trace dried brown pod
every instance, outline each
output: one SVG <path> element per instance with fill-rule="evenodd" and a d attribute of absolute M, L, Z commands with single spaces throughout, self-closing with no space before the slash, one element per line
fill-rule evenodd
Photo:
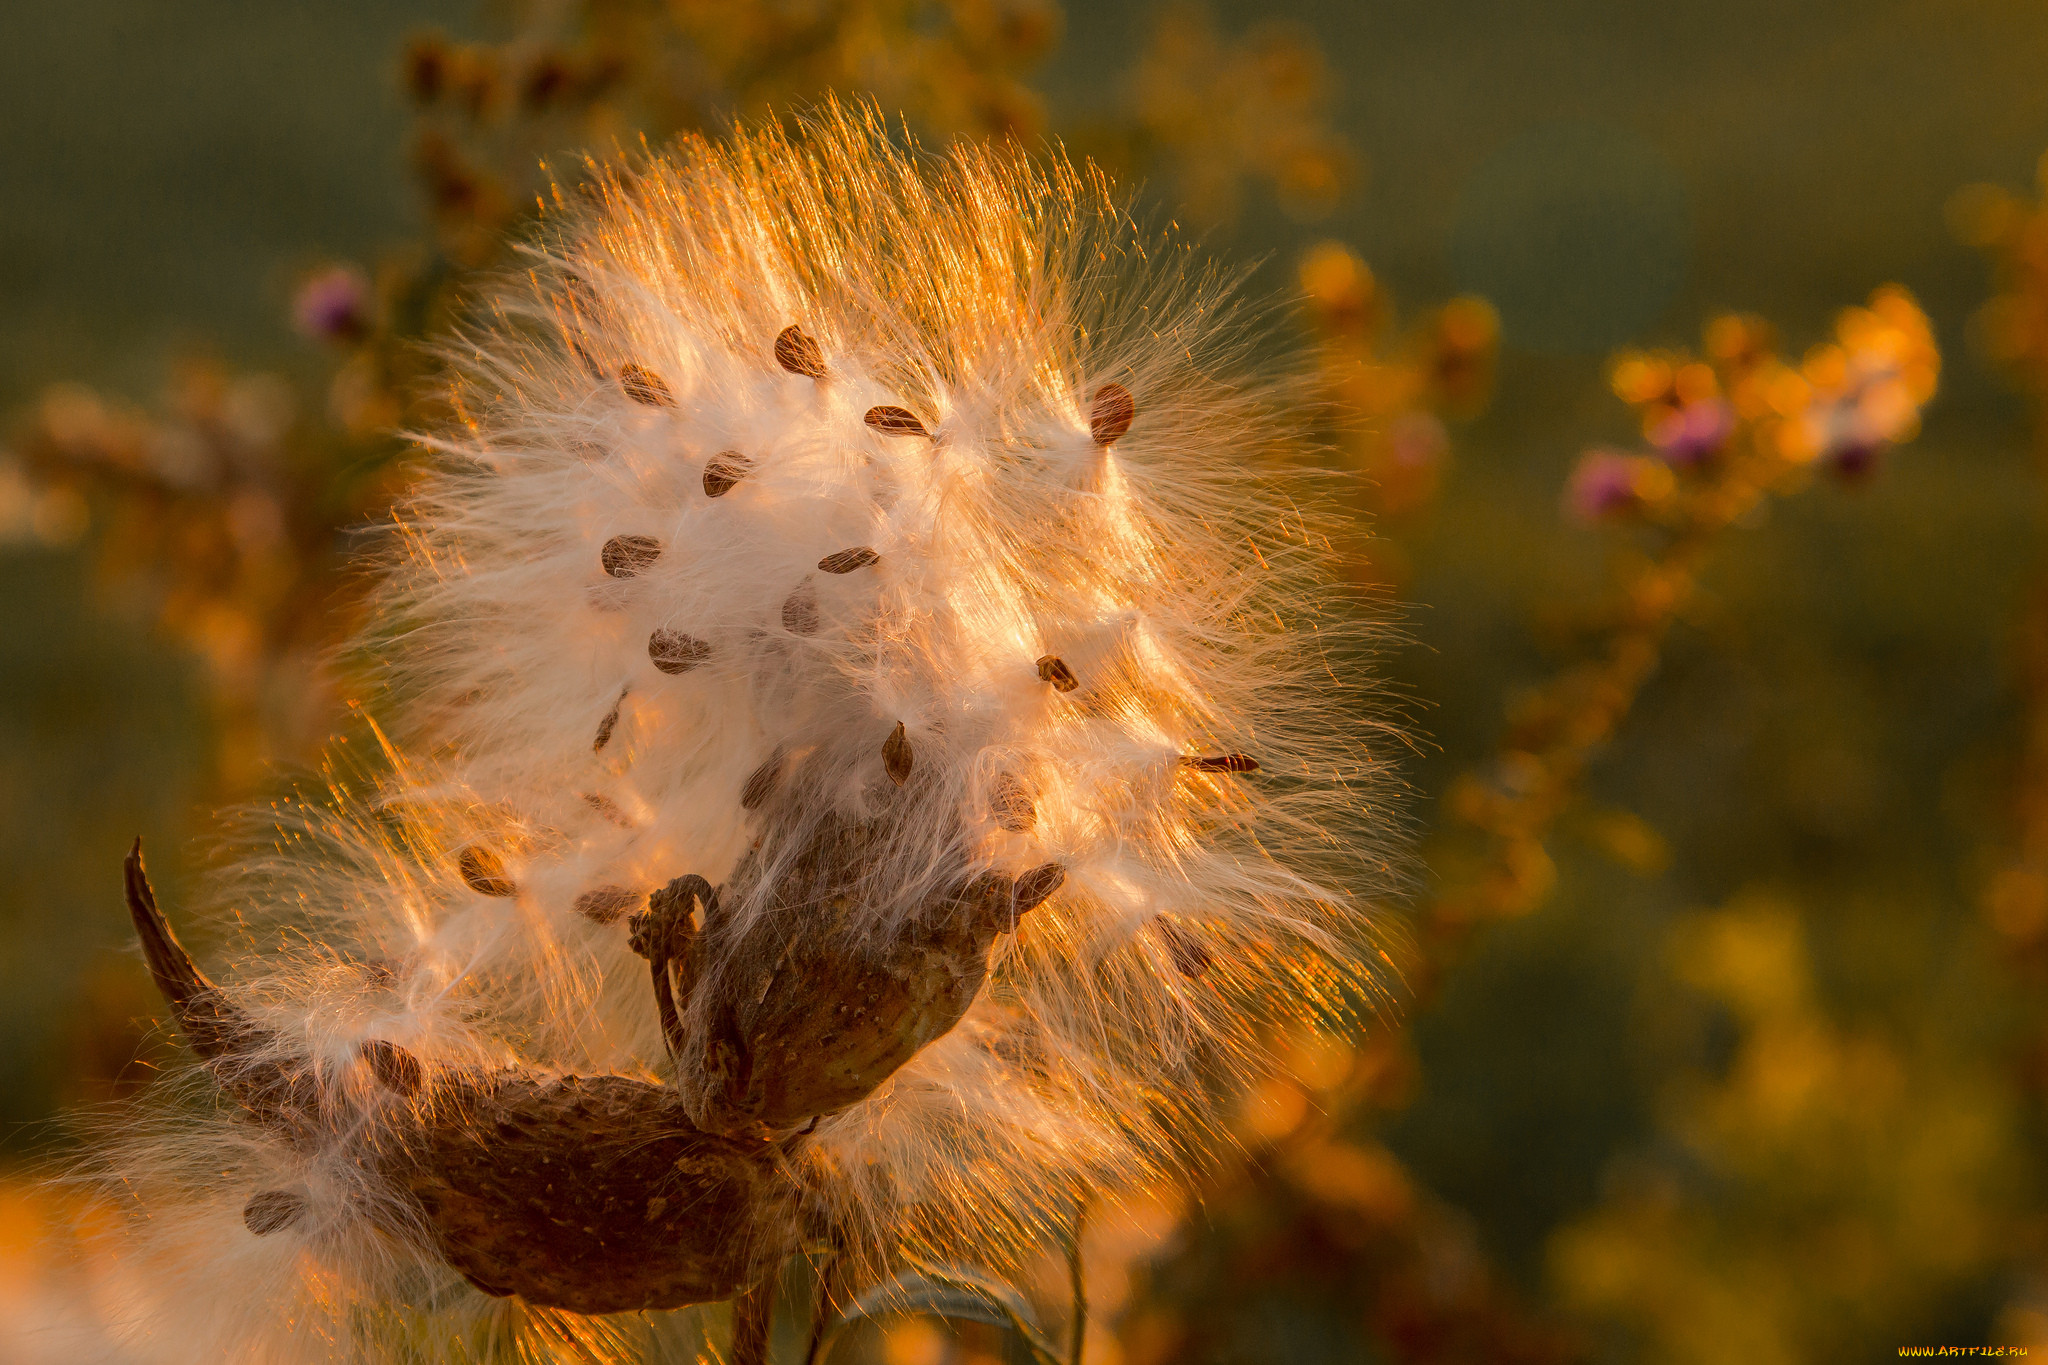
<path fill-rule="evenodd" d="M 621 711 L 625 695 L 623 692 L 619 698 L 601 719 L 595 734 L 592 747 L 594 752 L 601 752 L 611 740 L 621 716 Z"/>
<path fill-rule="evenodd" d="M 779 1152 L 762 1140 L 699 1132 L 673 1092 L 623 1076 L 551 1077 L 509 1071 L 467 1079 L 448 1106 L 450 1117 L 399 1131 L 385 1160 L 389 1174 L 412 1201 L 442 1258 L 480 1291 L 497 1296 L 517 1295 L 531 1304 L 589 1314 L 665 1309 L 730 1298 L 762 1280 L 795 1246 L 792 1189 L 778 1167 Z"/>
<path fill-rule="evenodd" d="M 1012 903 L 1012 914 L 1021 916 L 1044 902 L 1063 885 L 1067 875 L 1064 866 L 1056 863 L 1048 863 L 1029 870 L 1016 879 Z"/>
<path fill-rule="evenodd" d="M 358 1056 L 367 1064 L 378 1081 L 384 1088 L 402 1097 L 410 1098 L 418 1093 L 423 1083 L 423 1069 L 418 1059 L 409 1051 L 384 1039 L 371 1039 L 358 1045 Z"/>
<path fill-rule="evenodd" d="M 703 664 L 711 657 L 712 649 L 709 643 L 685 633 L 664 628 L 651 632 L 648 642 L 649 659 L 660 672 L 672 675 L 685 673 Z"/>
<path fill-rule="evenodd" d="M 257 1121 L 277 1128 L 299 1145 L 347 1145 L 350 1161 L 397 1192 L 412 1208 L 388 1230 L 403 1237 L 422 1230 L 445 1262 L 483 1292 L 583 1314 L 667 1309 L 730 1298 L 760 1283 L 795 1247 L 799 1222 L 782 1151 L 765 1140 L 700 1132 L 676 1093 L 626 1076 L 551 1076 L 522 1070 L 444 1072 L 434 1081 L 434 1104 L 386 1112 L 378 1124 L 327 1121 L 314 1085 L 279 1091 L 269 1076 L 310 1076 L 311 1067 L 252 1060 L 275 1046 L 275 1038 L 224 1000 L 178 944 L 142 872 L 139 843 L 126 864 L 128 903 L 152 973 L 189 1041 L 216 1066 L 215 1076 Z M 271 1189 L 251 1198 L 243 1216 L 252 1233 L 275 1233 L 303 1217 L 309 1202 L 298 1192 Z"/>
<path fill-rule="evenodd" d="M 303 1193 L 294 1190 L 272 1189 L 258 1192 L 249 1199 L 243 1211 L 243 1221 L 250 1232 L 258 1236 L 270 1235 L 288 1228 L 300 1221 L 309 1210 L 309 1202 Z"/>
<path fill-rule="evenodd" d="M 881 556 L 871 547 L 861 546 L 840 551 L 821 558 L 817 566 L 821 571 L 835 575 L 849 573 L 877 563 Z"/>
<path fill-rule="evenodd" d="M 468 886 L 479 894 L 492 897 L 512 897 L 518 894 L 516 885 L 507 875 L 502 857 L 494 851 L 481 845 L 473 845 L 463 848 L 458 857 L 458 867 L 462 878 Z"/>
<path fill-rule="evenodd" d="M 884 743 L 882 750 L 885 771 L 895 785 L 901 787 L 908 779 L 914 766 L 914 751 L 903 722 L 898 722 Z"/>
<path fill-rule="evenodd" d="M 686 1000 L 677 1081 L 695 1123 L 710 1131 L 746 1131 L 757 1125 L 787 1131 L 860 1101 L 927 1045 L 954 1028 L 982 987 L 991 944 L 1013 924 L 1012 881 L 999 873 L 967 874 L 906 912 L 894 929 L 878 930 L 863 908 L 879 890 L 874 875 L 888 844 L 888 827 L 882 822 L 845 820 L 810 829 L 794 859 L 773 857 L 774 836 L 742 862 L 720 898 L 766 897 L 760 912 L 744 922 L 708 914 L 705 964 Z"/>
<path fill-rule="evenodd" d="M 628 363 L 620 368 L 619 381 L 622 389 L 633 401 L 647 406 L 664 407 L 675 407 L 673 395 L 664 381 L 650 369 L 636 363 Z"/>
<path fill-rule="evenodd" d="M 821 620 L 815 587 L 807 580 L 790 593 L 780 610 L 783 627 L 794 635 L 811 635 L 819 629 Z"/>
<path fill-rule="evenodd" d="M 785 751 L 779 747 L 748 776 L 743 785 L 740 798 L 741 807 L 746 810 L 757 810 L 769 797 L 780 778 L 786 758 Z"/>
<path fill-rule="evenodd" d="M 1256 759 L 1242 753 L 1230 753 L 1210 756 L 1182 756 L 1179 761 L 1183 765 L 1198 771 L 1209 772 L 1244 773 L 1260 771 L 1260 765 Z"/>
<path fill-rule="evenodd" d="M 774 353 L 777 363 L 788 373 L 814 379 L 822 379 L 826 373 L 821 350 L 816 341 L 795 324 L 783 329 L 775 338 Z"/>
<path fill-rule="evenodd" d="M 645 899 L 640 893 L 615 885 L 606 885 L 580 893 L 572 904 L 577 913 L 601 925 L 610 925 Z"/>
<path fill-rule="evenodd" d="M 753 461 L 739 451 L 727 450 L 721 452 L 706 465 L 702 478 L 703 488 L 708 497 L 721 497 L 732 489 L 752 469 Z"/>
<path fill-rule="evenodd" d="M 865 414 L 864 421 L 867 426 L 885 435 L 896 436 L 915 436 L 928 437 L 929 433 L 915 414 L 903 407 L 891 405 L 881 405 L 870 408 Z"/>
<path fill-rule="evenodd" d="M 1213 964 L 1212 955 L 1192 932 L 1169 917 L 1162 914 L 1152 922 L 1151 931 L 1166 949 L 1180 975 L 1190 980 L 1202 978 Z"/>
<path fill-rule="evenodd" d="M 1090 434 L 1096 444 L 1105 446 L 1113 444 L 1127 432 L 1135 416 L 1135 401 L 1128 389 L 1117 383 L 1107 383 L 1097 389 L 1092 399 L 1090 415 Z"/>
<path fill-rule="evenodd" d="M 625 579 L 637 576 L 658 559 L 662 552 L 662 542 L 652 537 L 641 535 L 622 535 L 609 538 L 601 548 L 600 561 L 605 572 L 613 578 Z"/>
<path fill-rule="evenodd" d="M 1078 679 L 1069 666 L 1056 655 L 1045 655 L 1036 660 L 1037 675 L 1043 680 L 1052 684 L 1056 690 L 1062 693 L 1070 693 L 1079 687 Z"/>
<path fill-rule="evenodd" d="M 1011 832 L 1027 832 L 1035 823 L 1035 804 L 1025 784 L 1012 773 L 1000 773 L 991 784 L 989 802 L 991 814 L 1001 828 Z"/>

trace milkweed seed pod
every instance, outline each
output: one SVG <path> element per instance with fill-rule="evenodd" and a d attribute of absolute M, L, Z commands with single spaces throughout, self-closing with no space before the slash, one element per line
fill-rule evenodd
<path fill-rule="evenodd" d="M 971 145 L 932 159 L 895 141 L 877 115 L 832 107 L 799 127 L 688 141 L 629 170 L 589 166 L 589 193 L 559 196 L 529 245 L 530 270 L 500 284 L 450 351 L 454 424 L 425 438 L 439 463 L 397 519 L 386 587 L 364 649 L 388 663 L 375 782 L 337 777 L 227 894 L 255 949 L 213 983 L 182 952 L 132 860 L 130 908 L 215 1107 L 173 1112 L 116 1158 L 120 1195 L 148 1216 L 152 1258 L 262 1268 L 233 1283 L 249 1307 L 205 1322 L 263 1345 L 251 1358 L 409 1358 L 495 1331 L 535 1356 L 655 1358 L 665 1312 L 758 1285 L 795 1248 L 833 1247 L 854 1282 L 914 1252 L 1021 1274 L 1063 1209 L 1187 1174 L 1282 1047 L 1344 1024 L 1370 993 L 1363 902 L 1389 888 L 1364 632 L 1325 577 L 1296 380 L 1252 365 L 1258 339 L 1221 278 L 1137 228 L 1096 173 Z"/>

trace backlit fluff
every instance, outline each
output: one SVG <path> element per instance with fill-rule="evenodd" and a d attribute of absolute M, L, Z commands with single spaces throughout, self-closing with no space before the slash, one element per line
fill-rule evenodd
<path fill-rule="evenodd" d="M 373 1127 L 431 1102 L 435 1078 L 502 1069 L 653 1080 L 680 1093 L 699 1127 L 775 1144 L 803 1246 L 833 1246 L 856 1282 L 915 1254 L 1011 1272 L 1055 1240 L 1076 1203 L 1186 1174 L 1282 1038 L 1339 1024 L 1363 998 L 1361 897 L 1385 889 L 1381 789 L 1356 626 L 1321 573 L 1328 545 L 1302 492 L 1301 391 L 1259 370 L 1225 283 L 1137 229 L 1099 176 L 1003 150 L 904 151 L 873 114 L 832 109 L 800 128 L 688 141 L 632 170 L 598 169 L 547 207 L 523 276 L 501 282 L 448 351 L 455 377 L 433 472 L 397 516 L 385 593 L 362 650 L 387 665 L 373 780 L 332 777 L 323 798 L 291 807 L 273 852 L 246 860 L 223 899 L 254 931 L 221 986 L 265 1031 L 243 1051 L 311 1059 L 329 1122 Z M 533 1351 L 629 1358 L 696 1350 L 687 1313 L 596 1319 L 477 1293 L 435 1256 L 416 1211 L 345 1147 L 282 1143 L 221 1105 L 215 1118 L 168 1110 L 117 1161 L 133 1251 L 175 1271 L 182 1292 L 138 1297 L 136 1327 L 204 1357 L 405 1359 L 499 1336 Z M 848 1009 L 834 963 L 924 942 L 934 918 L 990 887 L 991 970 L 961 1020 L 856 1099 L 777 1098 L 775 1067 L 807 1064 Z M 652 894 L 695 875 L 718 899 L 694 904 L 694 958 L 666 1033 L 635 936 Z M 787 1057 L 741 1026 L 794 990 Z M 845 858 L 829 905 L 785 893 L 815 861 Z M 270 1217 L 250 1201 L 267 1189 L 299 1202 Z"/>

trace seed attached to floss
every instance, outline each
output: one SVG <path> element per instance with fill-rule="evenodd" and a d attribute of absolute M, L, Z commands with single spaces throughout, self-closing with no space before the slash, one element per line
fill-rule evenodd
<path fill-rule="evenodd" d="M 891 405 L 881 405 L 870 408 L 863 418 L 867 426 L 885 435 L 894 436 L 914 436 L 929 437 L 929 433 L 915 414 L 903 407 Z"/>
<path fill-rule="evenodd" d="M 818 631 L 821 621 L 815 589 L 807 579 L 787 597 L 781 609 L 781 617 L 784 628 L 793 634 L 810 635 Z"/>
<path fill-rule="evenodd" d="M 999 826 L 1009 832 L 1019 833 L 1029 831 L 1035 823 L 1035 803 L 1022 781 L 1012 774 L 1002 773 L 992 782 L 989 802 L 991 813 Z"/>
<path fill-rule="evenodd" d="M 1019 917 L 1040 905 L 1058 890 L 1066 879 L 1066 869 L 1062 864 L 1050 863 L 1033 868 L 1017 878 L 1012 895 L 1012 910 Z"/>
<path fill-rule="evenodd" d="M 754 770 L 744 782 L 740 799 L 741 807 L 746 810 L 758 809 L 768 798 L 780 778 L 786 755 L 782 749 L 778 748 Z"/>
<path fill-rule="evenodd" d="M 423 1068 L 418 1059 L 409 1051 L 383 1039 L 372 1039 L 358 1045 L 358 1056 L 367 1064 L 378 1081 L 386 1090 L 403 1097 L 410 1098 L 418 1093 L 423 1083 Z"/>
<path fill-rule="evenodd" d="M 626 395 L 634 401 L 646 406 L 675 407 L 673 395 L 663 380 L 648 368 L 634 363 L 628 363 L 619 371 L 619 382 Z"/>
<path fill-rule="evenodd" d="M 632 822 L 612 799 L 600 793 L 582 793 L 582 799 L 596 813 L 609 822 L 622 828 L 630 829 L 634 827 Z"/>
<path fill-rule="evenodd" d="M 631 910 L 644 898 L 640 893 L 615 885 L 606 885 L 581 893 L 572 904 L 578 914 L 600 925 L 609 925 Z"/>
<path fill-rule="evenodd" d="M 492 897 L 509 898 L 517 895 L 517 885 L 506 876 L 503 859 L 495 852 L 478 844 L 463 848 L 458 858 L 459 871 L 465 883 L 479 894 Z"/>
<path fill-rule="evenodd" d="M 1090 419 L 1090 434 L 1095 443 L 1102 446 L 1112 445 L 1127 432 L 1135 416 L 1135 402 L 1130 392 L 1120 384 L 1108 383 L 1097 389 L 1092 401 Z"/>
<path fill-rule="evenodd" d="M 658 559 L 662 552 L 662 542 L 652 537 L 641 535 L 622 535 L 609 538 L 601 548 L 600 559 L 604 571 L 613 578 L 625 579 L 637 576 Z"/>
<path fill-rule="evenodd" d="M 885 770 L 894 784 L 899 787 L 904 785 L 911 773 L 914 762 L 914 751 L 907 735 L 905 724 L 899 721 L 883 745 L 882 751 Z"/>
<path fill-rule="evenodd" d="M 777 362 L 786 372 L 816 380 L 824 378 L 826 373 L 821 351 L 816 341 L 797 326 L 791 325 L 782 330 L 775 339 L 774 354 Z"/>
<path fill-rule="evenodd" d="M 833 574 L 845 574 L 878 563 L 880 555 L 870 547 L 863 546 L 840 551 L 826 556 L 819 561 L 817 567 L 822 571 Z"/>
<path fill-rule="evenodd" d="M 1178 760 L 1181 764 L 1197 771 L 1210 772 L 1245 773 L 1261 771 L 1257 759 L 1240 753 L 1231 753 L 1211 756 L 1183 756 Z"/>
<path fill-rule="evenodd" d="M 1204 976 L 1213 964 L 1213 957 L 1193 933 L 1163 914 L 1152 922 L 1152 933 L 1166 948 L 1179 974 L 1190 981 Z"/>
<path fill-rule="evenodd" d="M 592 747 L 594 752 L 601 752 L 610 741 L 619 721 L 625 693 L 623 693 L 601 720 L 595 734 Z"/>
<path fill-rule="evenodd" d="M 753 460 L 738 451 L 728 450 L 719 453 L 705 468 L 702 480 L 707 497 L 720 497 L 731 490 L 751 469 Z"/>
<path fill-rule="evenodd" d="M 676 675 L 688 672 L 706 662 L 713 652 L 709 643 L 684 633 L 667 629 L 658 629 L 650 635 L 648 643 L 649 657 L 655 667 L 665 674 Z"/>
<path fill-rule="evenodd" d="M 1053 654 L 1039 658 L 1036 662 L 1038 675 L 1042 680 L 1051 683 L 1060 693 L 1071 693 L 1080 686 L 1077 677 L 1063 660 Z"/>
<path fill-rule="evenodd" d="M 246 1204 L 243 1215 L 244 1222 L 250 1232 L 258 1236 L 265 1236 L 287 1229 L 299 1221 L 307 1211 L 308 1205 L 306 1198 L 294 1190 L 266 1190 L 253 1195 Z"/>

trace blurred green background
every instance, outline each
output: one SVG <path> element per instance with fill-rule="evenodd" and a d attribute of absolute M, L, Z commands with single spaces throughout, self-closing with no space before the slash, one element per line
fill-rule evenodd
<path fill-rule="evenodd" d="M 1486 931 L 1412 1030 L 1421 1072 L 1413 1100 L 1375 1128 L 1515 1293 L 1572 1326 L 1574 1349 L 1605 1359 L 1868 1359 L 1902 1344 L 2012 1341 L 2048 1298 L 2048 1206 L 2035 980 L 1978 909 L 2006 829 L 2006 791 L 2023 724 L 2009 661 L 2039 551 L 2027 408 L 1973 351 L 1968 320 L 1989 293 L 1985 263 L 1945 225 L 1944 203 L 1970 181 L 2027 186 L 2048 138 L 2048 8 L 1988 0 L 1329 3 L 1267 2 L 1216 7 L 1219 32 L 1282 20 L 1321 47 L 1333 81 L 1332 121 L 1360 157 L 1359 179 L 1327 217 L 1303 223 L 1255 185 L 1230 217 L 1189 215 L 1164 174 L 1146 192 L 1231 259 L 1263 261 L 1255 288 L 1290 290 L 1299 253 L 1327 237 L 1347 242 L 1405 306 L 1473 291 L 1500 309 L 1502 353 L 1491 405 L 1461 430 L 1441 497 L 1400 535 L 1410 644 L 1388 660 L 1426 738 L 1410 768 L 1421 826 L 1438 824 L 1435 796 L 1498 744 L 1504 700 L 1570 658 L 1613 545 L 1561 519 L 1558 491 L 1583 447 L 1637 440 L 1603 368 L 1617 346 L 1693 344 L 1706 317 L 1730 308 L 1772 317 L 1794 355 L 1881 281 L 1904 283 L 1932 317 L 1946 366 L 1922 435 L 1869 482 L 1780 503 L 1730 545 L 1620 738 L 1591 771 L 1590 800 L 1640 815 L 1672 849 L 1668 868 L 1644 875 L 1563 830 L 1558 891 L 1538 913 Z M 78 3 L 14 7 L 0 24 L 0 400 L 13 408 L 63 380 L 147 401 L 184 354 L 308 377 L 325 363 L 289 326 L 294 281 L 323 259 L 366 259 L 425 230 L 405 164 L 406 110 L 395 55 L 423 27 L 486 35 L 494 21 L 461 1 Z M 115 865 L 140 831 L 170 896 L 193 884 L 213 831 L 209 720 L 195 666 L 94 583 L 85 549 L 51 550 L 22 537 L 0 553 L 0 1148 L 20 1157 L 63 1141 L 59 1107 L 104 1096 L 152 1005 L 126 942 Z M 1770 1020 L 1792 1020 L 1844 1057 L 1874 1039 L 1897 1085 L 1868 1091 L 1855 1067 L 1816 1070 L 1840 1114 L 1768 1141 L 1764 1118 L 1693 1119 Z M 1068 9 L 1063 40 L 1035 74 L 1054 126 L 1086 134 L 1128 105 L 1127 60 L 1172 13 L 1116 0 Z M 1187 1358 L 1302 1360 L 1414 1356 L 1365 1335 L 1341 1297 L 1244 1306 L 1253 1345 L 1216 1339 Z M 1754 1004 L 1767 970 L 1714 965 L 1779 950 L 1776 1006 Z M 1744 1335 L 1751 1314 L 1785 1328 Z"/>

